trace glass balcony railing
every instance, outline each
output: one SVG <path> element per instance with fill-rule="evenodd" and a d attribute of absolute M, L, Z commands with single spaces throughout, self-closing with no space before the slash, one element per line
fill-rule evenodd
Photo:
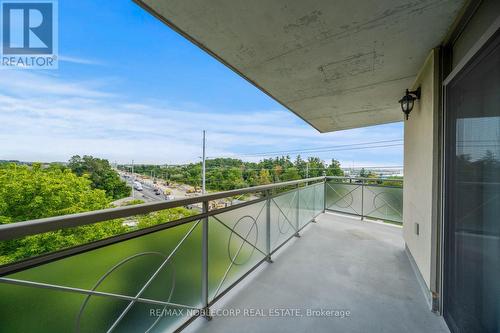
<path fill-rule="evenodd" d="M 136 226 L 134 230 L 101 239 L 93 239 L 78 246 L 45 251 L 37 249 L 37 255 L 0 266 L 0 330 L 7 332 L 156 332 L 175 331 L 200 316 L 210 317 L 209 307 L 263 262 L 268 261 L 277 250 L 295 236 L 319 214 L 325 209 L 324 196 L 327 192 L 329 208 L 334 207 L 341 184 L 329 181 L 325 193 L 325 177 L 303 180 L 255 187 L 166 202 L 147 204 L 9 224 L 0 226 L 0 241 L 4 242 L 36 236 L 41 237 L 75 237 L 80 229 L 98 225 Z M 177 219 L 169 221 L 162 212 L 171 209 L 193 205 L 202 207 L 201 211 L 193 210 L 193 215 L 183 216 L 171 215 Z M 221 208 L 213 204 L 214 200 L 252 193 L 250 200 Z M 370 185 L 375 194 L 378 188 Z M 153 220 L 166 223 L 148 223 Z M 363 185 L 367 193 L 369 185 Z"/>
<path fill-rule="evenodd" d="M 328 210 L 365 217 L 401 224 L 403 223 L 403 180 L 399 179 L 348 178 L 344 177 L 327 177 L 325 189 L 326 201 L 325 209 Z"/>

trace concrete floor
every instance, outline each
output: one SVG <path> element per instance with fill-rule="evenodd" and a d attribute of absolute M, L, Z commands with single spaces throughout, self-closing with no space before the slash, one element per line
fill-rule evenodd
<path fill-rule="evenodd" d="M 274 263 L 264 264 L 218 302 L 214 307 L 218 309 L 255 309 L 269 315 L 269 309 L 300 309 L 301 317 L 251 317 L 241 314 L 236 317 L 218 316 L 209 322 L 200 317 L 185 330 L 189 332 L 384 332 L 449 332 L 442 318 L 431 313 L 406 255 L 400 228 L 367 222 L 348 217 L 330 214 L 323 214 L 317 218 L 318 224 L 311 224 L 301 233 L 302 237 L 293 240 L 273 257 Z M 307 317 L 307 309 L 333 309 L 350 311 L 350 317 Z"/>

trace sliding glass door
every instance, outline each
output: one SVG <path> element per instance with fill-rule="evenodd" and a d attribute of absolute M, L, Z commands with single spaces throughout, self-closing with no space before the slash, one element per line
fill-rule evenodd
<path fill-rule="evenodd" d="M 446 184 L 445 199 L 444 316 L 452 332 L 469 333 L 496 333 L 500 332 L 500 39 L 498 31 L 466 66 L 446 85 L 446 167 L 445 172 Z"/>

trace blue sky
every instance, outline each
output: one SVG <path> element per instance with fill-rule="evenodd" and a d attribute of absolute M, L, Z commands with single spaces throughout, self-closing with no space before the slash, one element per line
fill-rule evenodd
<path fill-rule="evenodd" d="M 74 154 L 91 154 L 124 163 L 133 159 L 139 163 L 181 163 L 197 161 L 200 154 L 201 130 L 207 129 L 208 156 L 242 156 L 247 160 L 257 160 L 259 156 L 243 156 L 254 153 L 325 147 L 388 140 L 402 139 L 403 135 L 402 123 L 391 124 L 325 134 L 321 134 L 221 64 L 145 12 L 132 2 L 124 0 L 102 1 L 87 0 L 83 1 L 59 1 L 59 70 L 36 70 L 16 69 L 2 70 L 0 77 L 0 115 L 4 130 L 0 134 L 1 147 L 0 159 L 11 159 L 47 161 L 64 161 Z M 334 158 L 346 166 L 402 165 L 402 145 L 375 149 L 344 150 L 311 154 L 327 160 Z"/>

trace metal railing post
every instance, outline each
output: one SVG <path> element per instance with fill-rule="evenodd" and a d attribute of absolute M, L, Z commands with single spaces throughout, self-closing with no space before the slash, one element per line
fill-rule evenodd
<path fill-rule="evenodd" d="M 208 320 L 213 319 L 210 315 L 208 304 L 209 304 L 208 289 L 208 229 L 209 217 L 207 216 L 203 218 L 202 225 L 202 265 L 201 298 L 203 312 L 203 316 Z M 209 213 L 209 201 L 203 201 L 203 213 Z"/>
<path fill-rule="evenodd" d="M 317 185 L 315 184 L 312 185 L 313 193 L 313 204 L 312 208 L 313 214 L 313 218 L 312 218 L 311 222 L 316 222 L 315 218 L 316 216 L 316 189 Z"/>
<path fill-rule="evenodd" d="M 363 222 L 364 218 L 364 187 L 365 181 L 366 180 L 362 179 L 361 190 L 361 219 Z"/>
<path fill-rule="evenodd" d="M 299 230 L 300 209 L 300 184 L 297 184 L 297 194 L 296 213 L 296 232 L 294 236 L 296 237 L 300 237 Z"/>
<path fill-rule="evenodd" d="M 266 199 L 266 252 L 267 256 L 266 260 L 270 263 L 272 263 L 271 254 L 271 195 L 270 190 L 265 191 Z"/>
<path fill-rule="evenodd" d="M 327 202 L 327 179 L 325 176 L 324 181 L 324 188 L 323 195 L 324 193 L 323 202 L 323 213 L 327 212 L 326 211 L 327 205 L 326 200 Z"/>

